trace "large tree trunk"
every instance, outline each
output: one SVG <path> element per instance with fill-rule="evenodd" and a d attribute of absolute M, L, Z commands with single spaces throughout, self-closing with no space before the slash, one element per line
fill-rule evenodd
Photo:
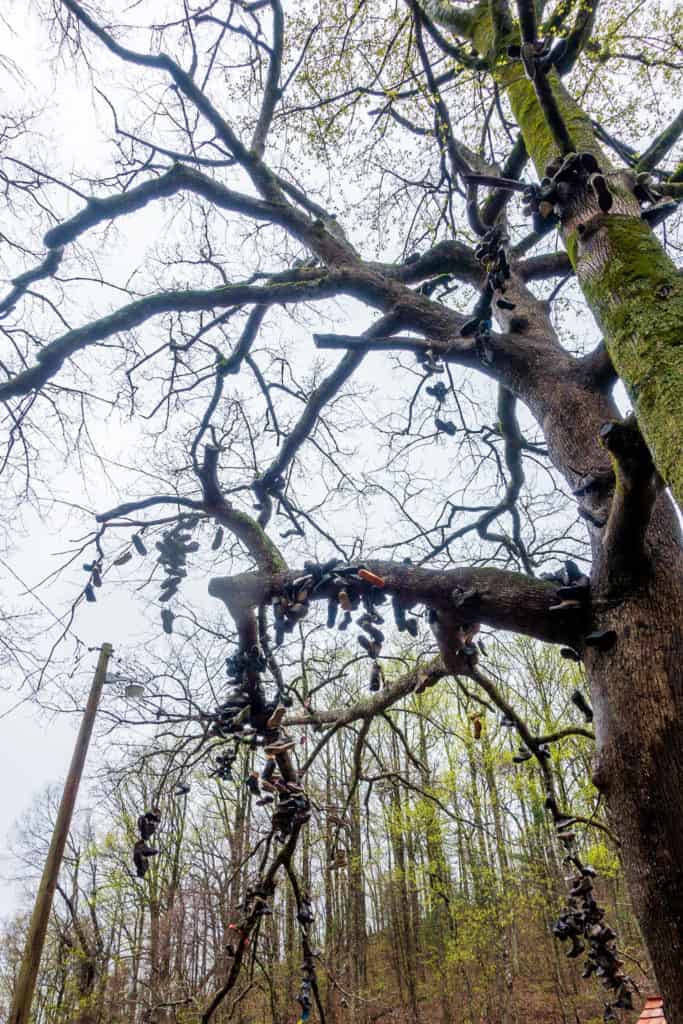
<path fill-rule="evenodd" d="M 682 674 L 683 628 L 680 611 L 683 600 L 683 569 L 678 523 L 667 494 L 661 493 L 647 532 L 648 573 L 625 585 L 622 570 L 632 556 L 628 550 L 615 555 L 604 548 L 606 530 L 590 529 L 593 548 L 592 619 L 583 629 L 613 629 L 617 635 L 616 645 L 604 654 L 588 648 L 584 657 L 595 711 L 597 758 L 595 781 L 603 793 L 621 844 L 624 866 L 635 911 L 650 954 L 670 1024 L 683 1024 L 683 833 L 683 681 Z M 577 479 L 571 467 L 604 468 L 604 455 L 595 442 L 598 421 L 617 415 L 601 394 L 578 391 L 573 398 L 569 388 L 553 408 L 547 396 L 543 403 L 545 423 L 558 465 L 573 484 Z M 566 427 L 566 417 L 573 419 L 573 431 Z"/>
<path fill-rule="evenodd" d="M 665 492 L 659 493 L 647 531 L 647 568 L 628 582 L 628 561 L 637 559 L 637 551 L 618 550 L 619 537 L 593 526 L 590 530 L 593 556 L 591 619 L 577 629 L 577 644 L 589 629 L 613 629 L 617 635 L 616 645 L 605 653 L 586 648 L 585 661 L 595 712 L 597 763 L 595 782 L 603 793 L 622 848 L 624 867 L 635 911 L 649 951 L 670 1024 L 683 1024 L 683 839 L 683 682 L 682 673 L 683 625 L 680 611 L 683 600 L 683 565 L 679 527 L 673 506 Z M 575 373 L 575 383 L 567 377 L 562 391 L 550 384 L 555 373 L 549 369 L 545 383 L 526 396 L 528 405 L 543 424 L 554 461 L 573 487 L 583 475 L 611 468 L 597 439 L 600 424 L 619 417 L 611 401 L 595 387 L 587 387 Z"/>
<path fill-rule="evenodd" d="M 506 292 L 530 318 L 525 340 L 531 348 L 536 338 L 546 338 L 543 357 L 530 360 L 519 375 L 508 374 L 506 384 L 528 406 L 545 433 L 551 458 L 573 489 L 600 473 L 605 481 L 582 501 L 597 519 L 589 528 L 593 557 L 591 615 L 575 626 L 577 648 L 588 631 L 610 629 L 617 633 L 616 647 L 604 653 L 588 650 L 584 657 L 596 712 L 597 780 L 621 843 L 624 866 L 635 911 L 649 951 L 670 1024 L 683 1024 L 683 771 L 683 682 L 681 669 L 683 577 L 680 531 L 673 507 L 664 491 L 655 502 L 647 533 L 641 566 L 637 566 L 637 516 L 645 516 L 642 489 L 627 489 L 617 467 L 615 487 L 614 467 L 597 437 L 603 424 L 621 418 L 610 397 L 609 367 L 597 373 L 595 361 L 571 359 L 556 341 L 546 313 L 520 283 L 513 280 Z M 615 367 L 630 388 L 637 415 L 658 467 L 679 500 L 683 498 L 681 452 L 683 349 L 680 345 L 683 283 L 649 228 L 639 218 L 638 207 L 617 174 L 610 179 L 616 193 L 613 212 L 602 216 L 595 197 L 579 193 L 564 218 L 563 234 L 585 295 L 605 332 L 605 340 Z M 558 152 L 533 88 L 520 66 L 502 61 L 496 70 L 539 175 Z M 553 72 L 550 77 L 558 105 L 578 148 L 594 152 L 605 171 L 611 169 L 594 136 L 592 124 Z M 491 53 L 493 34 L 487 6 L 480 5 L 472 11 L 456 10 L 457 31 L 472 38 L 479 53 Z M 579 247 L 579 223 L 593 226 Z M 606 526 L 597 525 L 604 512 L 612 512 Z M 435 0 L 428 8 L 443 10 L 444 5 Z M 621 537 L 615 512 L 621 507 Z"/>
<path fill-rule="evenodd" d="M 598 758 L 594 780 L 604 794 L 619 835 L 630 894 L 666 1004 L 667 1020 L 672 1024 L 683 1022 L 683 791 L 683 733 L 681 660 L 683 645 L 680 612 L 682 598 L 679 562 L 674 576 L 662 566 L 650 584 L 608 615 L 608 623 L 619 632 L 619 645 L 607 655 L 593 654 L 589 669 L 596 719 Z"/>
<path fill-rule="evenodd" d="M 642 431 L 654 456 L 655 464 L 683 508 L 683 461 L 680 457 L 683 416 L 683 280 L 647 224 L 640 219 L 639 206 L 623 178 L 612 174 L 609 187 L 615 191 L 615 202 L 608 216 L 601 216 L 596 206 L 589 244 L 581 245 L 577 232 L 578 220 L 571 217 L 564 227 L 566 246 L 585 296 L 605 334 L 605 340 L 614 366 L 628 390 Z M 549 161 L 558 155 L 558 149 L 536 95 L 534 84 L 528 79 L 520 62 L 507 60 L 505 51 L 512 38 L 495 38 L 488 2 L 463 11 L 442 0 L 426 0 L 425 8 L 431 16 L 471 39 L 479 53 L 488 55 L 500 88 L 505 90 L 528 151 L 541 177 Z M 581 110 L 554 69 L 547 77 L 559 111 L 577 150 L 593 152 L 604 172 L 614 171 L 599 144 L 589 117 Z M 581 222 L 589 220 L 584 209 Z"/>
<path fill-rule="evenodd" d="M 613 171 L 608 178 L 615 202 L 608 216 L 600 216 L 600 209 L 579 201 L 563 224 L 564 239 L 579 282 L 588 303 L 602 329 L 613 366 L 627 388 L 641 430 L 651 450 L 656 466 L 683 508 L 683 460 L 680 453 L 683 422 L 683 278 L 640 213 L 640 208 L 624 175 Z M 549 158 L 557 155 L 530 81 L 514 65 L 507 73 L 508 95 L 529 152 L 541 177 Z M 578 147 L 593 152 L 607 173 L 611 167 L 593 134 L 591 122 L 571 98 L 555 73 L 549 77 L 556 97 Z M 577 229 L 587 224 L 596 229 L 581 236 Z"/>
<path fill-rule="evenodd" d="M 596 714 L 597 762 L 595 780 L 604 795 L 619 838 L 631 897 L 650 954 L 670 1024 L 683 1024 L 683 681 L 682 565 L 680 535 L 673 507 L 665 494 L 659 495 L 646 537 L 651 571 L 626 584 L 614 567 L 613 551 L 605 551 L 605 531 L 590 527 L 594 559 L 591 629 L 615 629 L 618 644 L 606 654 L 588 650 L 586 664 Z M 562 229 L 584 293 L 603 330 L 613 365 L 630 390 L 638 420 L 658 467 L 679 502 L 683 503 L 683 459 L 679 456 L 683 424 L 683 281 L 648 226 L 639 217 L 638 206 L 617 178 L 614 212 L 602 217 L 595 201 L 580 195 Z M 594 381 L 590 385 L 575 372 L 573 382 L 560 367 L 562 356 L 558 351 L 557 363 L 542 369 L 518 391 L 544 428 L 553 460 L 574 488 L 583 477 L 611 467 L 597 440 L 600 425 L 619 414 Z M 499 76 L 539 175 L 557 151 L 532 85 L 519 65 L 508 65 Z M 596 141 L 590 122 L 553 72 L 550 82 L 577 147 L 595 152 L 605 170 L 610 168 Z M 471 23 L 476 48 L 487 53 L 492 41 L 491 25 L 481 7 Z M 596 228 L 580 246 L 577 225 L 591 221 Z"/>

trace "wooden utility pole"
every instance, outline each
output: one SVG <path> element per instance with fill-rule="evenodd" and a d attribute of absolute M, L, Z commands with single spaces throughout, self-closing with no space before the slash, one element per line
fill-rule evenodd
<path fill-rule="evenodd" d="M 89 696 L 77 738 L 63 793 L 31 919 L 23 958 L 7 1024 L 28 1024 L 48 922 L 62 859 L 103 686 L 105 681 L 108 664 L 113 648 L 106 642 L 102 647 Z"/>

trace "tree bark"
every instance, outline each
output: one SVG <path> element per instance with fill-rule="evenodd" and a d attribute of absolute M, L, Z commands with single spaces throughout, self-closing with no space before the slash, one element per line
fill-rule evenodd
<path fill-rule="evenodd" d="M 669 1024 L 683 1024 L 683 786 L 683 696 L 681 604 L 683 597 L 680 532 L 667 495 L 659 494 L 646 537 L 648 572 L 625 584 L 611 563 L 616 553 L 626 563 L 630 553 L 605 550 L 606 531 L 590 526 L 593 555 L 591 628 L 617 632 L 617 646 L 603 654 L 590 649 L 585 657 L 596 717 L 597 763 L 595 782 L 603 793 L 620 840 L 630 893 L 664 1000 Z M 602 329 L 613 364 L 629 390 L 639 423 L 659 471 L 679 503 L 683 505 L 683 461 L 680 457 L 680 439 L 683 434 L 683 280 L 638 212 L 637 203 L 616 176 L 614 211 L 602 216 L 596 201 L 580 195 L 563 226 L 566 245 L 584 293 Z M 596 441 L 601 421 L 620 418 L 596 380 L 562 379 L 557 358 L 555 367 L 541 366 L 536 381 L 530 374 L 517 391 L 545 430 L 552 460 L 573 487 L 578 487 L 577 466 L 585 475 L 610 468 Z M 506 92 L 529 153 L 540 175 L 558 150 L 530 80 L 526 78 L 520 64 L 502 63 L 495 74 Z M 611 170 L 586 116 L 553 71 L 549 78 L 558 106 L 578 148 L 594 152 L 604 170 Z M 495 39 L 487 5 L 480 4 L 473 10 L 457 13 L 460 32 L 469 36 L 480 53 L 490 53 Z M 444 5 L 437 0 L 426 7 L 437 18 Z M 579 237 L 579 224 L 589 225 L 588 237 Z"/>

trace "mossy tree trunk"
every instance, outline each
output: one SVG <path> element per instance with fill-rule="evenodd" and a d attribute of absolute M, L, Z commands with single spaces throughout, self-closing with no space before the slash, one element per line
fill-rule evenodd
<path fill-rule="evenodd" d="M 649 446 L 658 470 L 683 509 L 683 464 L 681 439 L 683 435 L 683 278 L 646 222 L 641 219 L 638 203 L 613 170 L 598 141 L 591 120 L 567 90 L 556 71 L 549 75 L 549 83 L 568 131 L 578 150 L 594 153 L 616 193 L 614 206 L 607 217 L 581 201 L 563 226 L 564 240 L 585 297 L 601 328 L 614 368 L 627 388 L 641 430 Z M 521 63 L 502 60 L 508 42 L 518 42 L 518 36 L 497 39 L 498 53 L 494 51 L 494 35 L 487 3 L 481 3 L 473 10 L 456 12 L 458 34 L 469 36 L 478 52 L 489 57 L 498 83 L 508 97 L 516 121 L 539 176 L 543 176 L 548 163 L 560 154 L 537 97 L 533 83 L 526 77 Z M 441 0 L 434 0 L 424 6 L 437 20 L 448 5 Z M 592 220 L 589 240 L 579 244 L 578 226 Z"/>
<path fill-rule="evenodd" d="M 588 654 L 587 665 L 596 715 L 599 761 L 595 781 L 606 797 L 621 839 L 632 898 L 667 1006 L 668 1019 L 679 1024 L 683 1019 L 683 810 L 680 781 L 683 776 L 683 699 L 680 550 L 670 510 L 663 509 L 661 518 L 655 514 L 648 538 L 653 570 L 633 588 L 622 587 L 600 536 L 593 530 L 595 594 L 603 599 L 599 628 L 614 628 L 620 639 L 615 652 Z M 683 506 L 683 345 L 683 281 L 631 199 L 624 196 L 614 204 L 624 211 L 602 215 L 586 196 L 580 198 L 562 230 L 581 288 L 603 331 L 613 366 L 629 390 L 639 424 L 657 466 L 679 503 Z M 531 156 L 542 175 L 549 149 L 549 135 L 527 95 L 533 86 L 526 81 L 507 90 Z M 578 227 L 588 221 L 594 228 L 586 242 L 579 238 Z M 583 448 L 590 450 L 591 437 L 585 437 Z"/>
<path fill-rule="evenodd" d="M 581 629 L 615 630 L 617 645 L 606 653 L 587 648 L 585 659 L 595 713 L 597 752 L 594 780 L 604 796 L 619 839 L 630 893 L 665 1003 L 669 1024 L 683 1024 L 683 651 L 683 567 L 678 520 L 667 494 L 661 490 L 644 519 L 642 552 L 629 530 L 639 515 L 638 501 L 656 478 L 632 487 L 617 462 L 611 462 L 598 439 L 602 424 L 620 417 L 604 383 L 577 361 L 569 361 L 554 341 L 540 363 L 530 364 L 513 388 L 543 428 L 553 462 L 574 489 L 582 476 L 615 474 L 601 495 L 602 508 L 610 513 L 607 526 L 588 523 L 593 555 L 591 618 Z M 644 220 L 621 172 L 613 169 L 600 149 L 590 121 L 554 71 L 548 76 L 559 108 L 578 149 L 594 152 L 608 177 L 615 202 L 608 215 L 601 212 L 593 195 L 577 195 L 560 228 L 583 293 L 602 329 L 614 368 L 629 390 L 639 424 L 657 469 L 683 506 L 683 344 L 683 280 Z M 506 93 L 528 151 L 540 176 L 558 151 L 532 84 L 525 76 L 520 62 L 491 61 L 500 88 Z M 470 37 L 479 53 L 492 57 L 493 35 L 487 4 L 470 11 L 457 10 L 457 34 Z M 554 333 L 541 307 L 514 280 L 510 287 L 531 312 L 530 336 Z M 441 17 L 445 5 L 436 0 L 427 9 Z"/>
<path fill-rule="evenodd" d="M 627 388 L 641 430 L 652 453 L 654 462 L 682 509 L 683 504 L 683 278 L 649 226 L 641 217 L 639 206 L 618 171 L 612 170 L 594 135 L 589 118 L 577 107 L 554 72 L 549 79 L 576 145 L 595 154 L 606 171 L 615 198 L 612 210 L 606 216 L 586 197 L 580 197 L 562 226 L 565 243 L 584 295 L 601 329 L 615 370 Z M 557 151 L 529 80 L 514 66 L 502 76 L 518 124 L 540 177 Z"/>

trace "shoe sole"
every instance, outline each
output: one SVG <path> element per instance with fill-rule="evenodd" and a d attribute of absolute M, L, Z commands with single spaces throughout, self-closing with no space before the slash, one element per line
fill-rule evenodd
<path fill-rule="evenodd" d="M 266 755 L 275 755 L 287 752 L 293 749 L 296 745 L 295 741 L 291 741 L 278 745 L 271 745 L 263 747 Z"/>
<path fill-rule="evenodd" d="M 265 726 L 269 729 L 278 729 L 286 713 L 286 708 L 283 706 L 278 706 L 268 720 Z"/>

